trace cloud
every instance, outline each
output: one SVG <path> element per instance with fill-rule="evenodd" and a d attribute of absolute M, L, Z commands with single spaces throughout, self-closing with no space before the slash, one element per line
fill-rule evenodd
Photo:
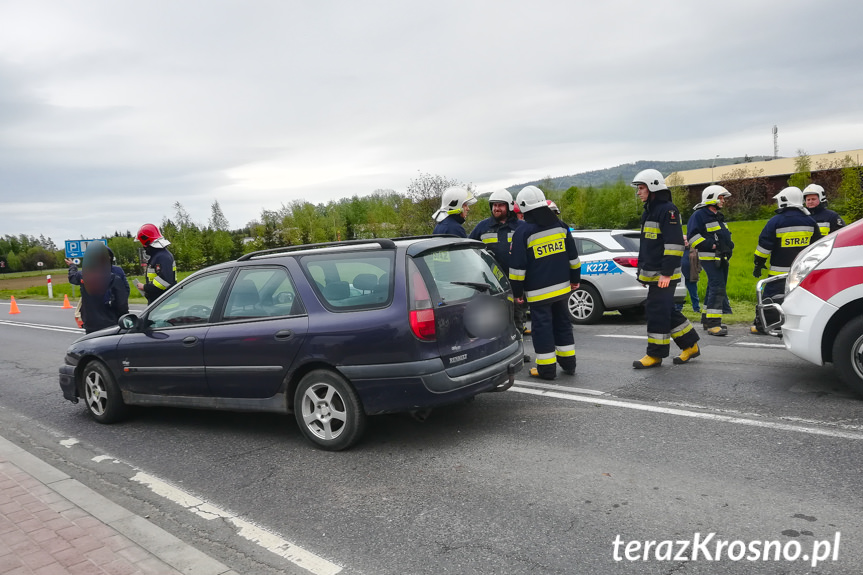
<path fill-rule="evenodd" d="M 667 0 L 644 3 L 618 0 L 590 4 L 560 0 L 397 3 L 375 0 L 337 3 L 208 1 L 128 3 L 105 0 L 74 5 L 56 0 L 35 0 L 25 3 L 0 2 L 0 196 L 3 204 L 3 233 L 45 234 L 56 240 L 99 236 L 172 217 L 177 200 L 202 224 L 217 199 L 234 228 L 297 198 L 317 202 L 384 189 L 403 190 L 418 172 L 436 173 L 482 186 L 511 185 L 549 175 L 564 175 L 645 159 L 674 159 L 772 153 L 771 126 L 779 125 L 781 154 L 859 148 L 863 114 L 857 102 L 863 83 L 857 60 L 863 43 L 857 29 L 863 10 L 858 3 L 785 1 L 702 3 Z"/>

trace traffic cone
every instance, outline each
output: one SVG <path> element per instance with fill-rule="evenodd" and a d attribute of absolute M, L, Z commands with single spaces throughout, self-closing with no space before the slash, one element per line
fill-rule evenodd
<path fill-rule="evenodd" d="M 69 301 L 68 296 L 67 294 L 64 294 L 64 301 L 62 306 L 61 309 L 73 309 Z"/>
<path fill-rule="evenodd" d="M 10 309 L 9 314 L 19 314 L 21 313 L 19 309 L 15 300 L 14 296 L 11 296 L 11 298 Z"/>

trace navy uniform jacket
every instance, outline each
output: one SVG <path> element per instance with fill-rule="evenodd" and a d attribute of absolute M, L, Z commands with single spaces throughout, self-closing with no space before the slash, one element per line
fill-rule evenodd
<path fill-rule="evenodd" d="M 455 235 L 463 238 L 467 238 L 467 235 L 462 224 L 464 223 L 464 219 L 459 213 L 454 215 L 450 215 L 436 225 L 433 231 L 433 235 L 442 235 L 446 234 Z"/>
<path fill-rule="evenodd" d="M 176 265 L 173 255 L 165 248 L 151 248 L 146 248 L 150 256 L 147 267 L 147 282 L 144 286 L 144 291 L 148 304 L 154 301 L 164 294 L 167 289 L 176 284 Z"/>
<path fill-rule="evenodd" d="M 794 258 L 804 249 L 822 236 L 818 224 L 814 219 L 797 208 L 787 207 L 777 211 L 777 215 L 770 219 L 760 234 L 754 258 L 756 267 L 763 267 L 768 257 L 770 258 L 769 275 L 777 275 L 789 272 Z"/>
<path fill-rule="evenodd" d="M 508 274 L 510 265 L 510 246 L 515 230 L 525 224 L 511 213 L 509 218 L 503 223 L 498 222 L 494 217 L 479 222 L 469 235 L 470 239 L 481 240 L 492 253 L 504 272 Z"/>
<path fill-rule="evenodd" d="M 717 260 L 721 257 L 716 252 L 723 253 L 723 247 L 733 250 L 733 243 L 731 239 L 731 233 L 725 223 L 721 211 L 714 213 L 709 206 L 703 206 L 694 212 L 687 223 L 687 231 L 690 247 L 696 249 L 700 260 Z"/>
<path fill-rule="evenodd" d="M 638 280 L 644 284 L 657 283 L 661 276 L 669 276 L 672 281 L 681 279 L 681 260 L 684 250 L 684 243 L 679 211 L 671 200 L 670 190 L 660 190 L 652 193 L 652 197 L 645 203 L 641 221 L 642 221 L 638 262 Z"/>
<path fill-rule="evenodd" d="M 567 228 L 563 227 L 560 221 L 548 225 L 526 222 L 518 226 L 514 233 L 511 245 L 509 277 L 515 298 L 525 298 L 528 304 L 549 303 L 569 297 L 571 290 L 570 284 L 579 283 L 581 265 L 575 244 Z"/>
<path fill-rule="evenodd" d="M 836 211 L 828 210 L 823 203 L 815 208 L 809 210 L 812 217 L 819 225 L 821 235 L 824 236 L 845 226 L 845 223 Z"/>

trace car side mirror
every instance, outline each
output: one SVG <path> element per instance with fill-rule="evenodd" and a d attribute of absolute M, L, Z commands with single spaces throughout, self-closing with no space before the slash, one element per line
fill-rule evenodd
<path fill-rule="evenodd" d="M 139 323 L 139 318 L 136 314 L 130 313 L 126 314 L 119 318 L 118 323 L 119 327 L 127 330 L 131 330 L 137 327 Z"/>

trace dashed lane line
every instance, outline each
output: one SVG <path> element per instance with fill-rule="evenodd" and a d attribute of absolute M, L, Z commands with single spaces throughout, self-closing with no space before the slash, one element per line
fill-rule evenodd
<path fill-rule="evenodd" d="M 6 325 L 18 327 L 23 327 L 68 333 L 73 333 L 80 334 L 85 332 L 84 329 L 69 327 L 47 325 L 45 324 L 40 324 L 0 320 L 0 325 Z"/>

